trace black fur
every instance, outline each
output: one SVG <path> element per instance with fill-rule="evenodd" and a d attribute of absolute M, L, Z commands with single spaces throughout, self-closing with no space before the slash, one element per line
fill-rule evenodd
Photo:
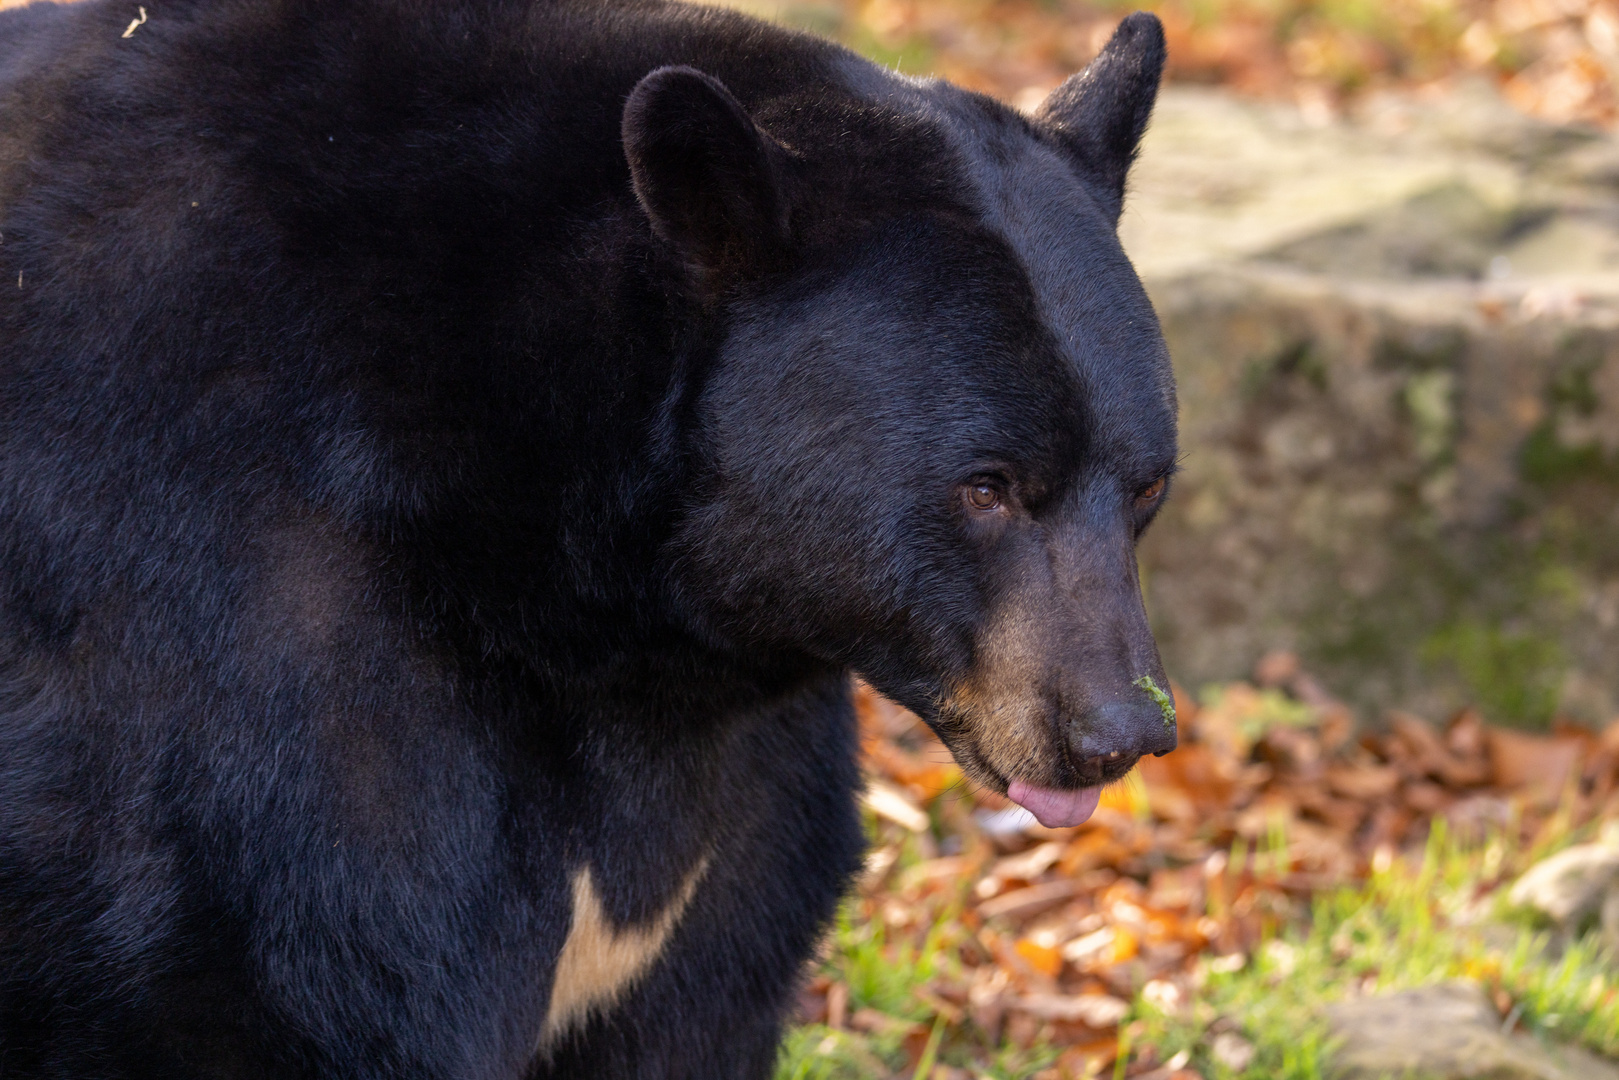
<path fill-rule="evenodd" d="M 1135 591 L 1132 543 L 1156 508 L 1135 498 L 1175 460 L 1173 385 L 1154 316 L 1112 233 L 1120 186 L 1162 62 L 1122 36 L 1095 81 L 1105 96 L 1038 123 L 949 85 L 902 80 L 826 43 L 716 10 L 635 0 L 157 0 L 127 38 L 133 5 L 92 0 L 0 12 L 0 1077 L 764 1077 L 803 962 L 859 862 L 855 746 L 845 680 L 852 668 L 929 716 L 983 782 L 1096 783 L 1099 754 L 1133 758 L 1169 745 L 1126 680 L 1159 669 Z M 616 923 L 652 919 L 706 856 L 709 868 L 661 959 L 621 1000 L 554 1048 L 535 1049 L 570 914 L 569 874 L 588 864 Z M 985 657 L 984 626 L 1013 601 L 1060 646 L 1036 672 L 1050 728 L 1018 758 L 988 750 L 995 720 L 951 699 Z M 974 519 L 959 494 L 981 480 L 1003 493 L 998 517 Z M 1073 157 L 1074 124 L 1099 132 Z"/>
<path fill-rule="evenodd" d="M 1139 11 L 1123 20 L 1116 33 L 1114 47 L 1080 73 L 1069 78 L 1048 97 L 1038 112 L 1038 119 L 1048 124 L 1083 169 L 1092 174 L 1116 221 L 1122 205 L 1126 175 L 1149 118 L 1154 97 L 1167 57 L 1163 29 L 1157 18 Z"/>

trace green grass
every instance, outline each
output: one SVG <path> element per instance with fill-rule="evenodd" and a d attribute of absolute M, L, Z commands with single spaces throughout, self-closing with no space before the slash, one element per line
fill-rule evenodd
<path fill-rule="evenodd" d="M 888 1077 L 893 1054 L 879 1055 L 870 1048 L 865 1037 L 815 1024 L 801 1026 L 792 1030 L 784 1041 L 774 1080 L 875 1080 Z"/>
<path fill-rule="evenodd" d="M 1505 993 L 1521 1010 L 1520 1021 L 1537 1034 L 1580 1043 L 1599 1053 L 1619 1056 L 1619 984 L 1614 961 L 1590 934 L 1568 946 L 1558 959 L 1549 959 L 1547 932 L 1503 909 L 1499 900 L 1478 902 L 1480 887 L 1492 884 L 1505 856 L 1501 841 L 1472 846 L 1452 841 L 1437 821 L 1425 854 L 1414 867 L 1395 861 L 1360 885 L 1341 889 L 1316 899 L 1308 925 L 1284 928 L 1238 970 L 1206 959 L 1199 969 L 1203 984 L 1188 1015 L 1168 1016 L 1141 1000 L 1134 1005 L 1135 1043 L 1156 1045 L 1162 1059 L 1185 1049 L 1195 1067 L 1211 1080 L 1318 1080 L 1326 1074 L 1331 1048 L 1322 1007 L 1360 987 L 1386 993 L 1465 977 Z M 1220 1017 L 1234 1023 L 1258 1051 L 1246 1070 L 1237 1074 L 1211 1057 L 1209 1027 Z"/>
<path fill-rule="evenodd" d="M 880 918 L 860 919 L 861 897 L 850 898 L 843 907 L 833 929 L 830 954 L 822 969 L 849 987 L 848 1015 L 867 1007 L 899 1022 L 891 1030 L 863 1033 L 835 1030 L 821 1024 L 800 1025 L 789 1032 L 779 1058 L 774 1080 L 888 1080 L 892 1077 L 926 1078 L 934 1063 L 969 1066 L 980 1076 L 997 1080 L 1018 1080 L 1051 1063 L 1056 1053 L 1042 1048 L 1023 1050 L 1014 1046 L 987 1046 L 969 1023 L 952 1027 L 943 1022 L 935 1005 L 919 993 L 937 978 L 955 978 L 961 973 L 960 948 L 971 935 L 960 920 L 968 882 L 962 882 L 955 895 L 933 911 L 929 926 L 893 933 Z M 907 1023 L 929 1035 L 921 1059 L 912 1066 L 904 1044 Z M 892 873 L 896 877 L 920 860 L 913 843 L 907 842 Z"/>
<path fill-rule="evenodd" d="M 1056 1053 L 1041 1048 L 1025 1051 L 1013 1046 L 988 1047 L 967 1024 L 952 1029 L 918 993 L 937 976 L 958 971 L 957 946 L 967 933 L 958 920 L 959 904 L 942 911 L 918 943 L 887 932 L 880 920 L 859 922 L 852 916 L 860 901 L 847 902 L 834 930 L 832 954 L 824 968 L 849 986 L 849 1015 L 868 1007 L 903 1022 L 919 1024 L 930 1034 L 921 1059 L 912 1067 L 905 1049 L 903 1029 L 863 1033 L 835 1030 L 820 1024 L 801 1025 L 790 1032 L 783 1045 L 774 1080 L 888 1080 L 892 1077 L 928 1077 L 933 1064 L 970 1065 L 980 1075 L 997 1080 L 1018 1080 L 1051 1063 Z"/>
<path fill-rule="evenodd" d="M 1318 896 L 1307 918 L 1281 926 L 1238 970 L 1212 956 L 1199 960 L 1198 987 L 1191 1005 L 1170 1016 L 1138 997 L 1124 1035 L 1136 1051 L 1151 1045 L 1161 1062 L 1183 1050 L 1208 1080 L 1323 1080 L 1333 1047 L 1323 1019 L 1324 1006 L 1359 989 L 1386 993 L 1464 977 L 1508 996 L 1528 1029 L 1544 1037 L 1577 1042 L 1598 1053 L 1619 1057 L 1619 967 L 1591 932 L 1555 955 L 1544 927 L 1504 906 L 1502 884 L 1515 871 L 1578 838 L 1567 831 L 1529 851 L 1515 852 L 1500 838 L 1468 845 L 1449 837 L 1442 821 L 1435 823 L 1426 851 L 1416 861 L 1390 860 L 1364 882 Z M 860 900 L 851 900 L 838 921 L 824 970 L 850 987 L 849 1013 L 869 1007 L 899 1021 L 894 1031 L 859 1034 L 810 1024 L 793 1029 L 784 1045 L 775 1080 L 883 1080 L 926 1076 L 932 1062 L 970 1066 L 977 1074 L 1007 1080 L 1029 1076 L 1055 1059 L 1055 1051 L 986 1045 L 970 1024 L 945 1025 L 923 992 L 933 979 L 960 976 L 960 949 L 970 934 L 958 920 L 963 894 L 936 910 L 927 928 L 891 933 L 880 919 L 857 920 Z M 1237 1074 L 1211 1057 L 1212 1027 L 1218 1021 L 1253 1042 L 1257 1052 L 1245 1071 Z M 1274 836 L 1252 854 L 1233 852 L 1232 871 L 1246 864 L 1261 878 L 1279 869 L 1286 837 Z M 904 1046 L 903 1023 L 930 1035 L 931 1052 L 913 1066 Z"/>

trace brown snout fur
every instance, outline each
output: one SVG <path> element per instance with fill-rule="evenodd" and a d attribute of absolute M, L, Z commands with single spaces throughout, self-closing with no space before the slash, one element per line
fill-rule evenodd
<path fill-rule="evenodd" d="M 1132 542 L 1121 528 L 1103 534 L 1093 529 L 1058 535 L 1024 553 L 1011 569 L 1013 580 L 977 635 L 970 668 L 941 704 L 939 728 L 959 760 L 976 779 L 1001 791 L 1015 778 L 1043 787 L 1069 789 L 1107 783 L 1123 777 L 1143 754 L 1162 754 L 1174 748 L 1177 734 L 1150 693 L 1136 683 L 1146 676 L 1158 687 L 1169 686 L 1146 616 Z"/>

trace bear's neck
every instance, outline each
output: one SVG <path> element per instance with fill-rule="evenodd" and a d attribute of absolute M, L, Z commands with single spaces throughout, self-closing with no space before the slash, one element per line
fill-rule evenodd
<path fill-rule="evenodd" d="M 691 292 L 671 254 L 658 246 L 634 207 L 623 207 L 564 236 L 530 275 L 512 275 L 552 301 L 531 309 L 526 324 L 485 328 L 474 338 L 434 352 L 436 396 L 417 407 L 441 436 L 416 454 L 424 473 L 416 479 L 434 498 L 406 528 L 386 523 L 386 549 L 409 614 L 469 676 L 525 687 L 524 695 L 572 712 L 574 702 L 611 703 L 615 712 L 667 730 L 681 725 L 680 718 L 746 708 L 825 678 L 836 669 L 801 656 L 775 657 L 706 637 L 668 585 L 668 542 L 696 485 L 695 397 L 725 330 L 716 307 Z M 536 272 L 553 279 L 537 287 Z M 553 299 L 570 289 L 569 304 Z"/>

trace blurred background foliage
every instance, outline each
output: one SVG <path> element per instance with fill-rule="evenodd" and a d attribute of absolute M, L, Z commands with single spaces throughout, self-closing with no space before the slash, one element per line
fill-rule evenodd
<path fill-rule="evenodd" d="M 839 38 L 859 51 L 907 72 L 934 74 L 1026 106 L 1092 57 L 1123 13 L 1139 7 L 1163 19 L 1170 44 L 1169 79 L 1181 82 L 1220 84 L 1246 94 L 1293 98 L 1309 110 L 1332 110 L 1353 94 L 1394 83 L 1435 87 L 1470 73 L 1497 82 L 1514 105 L 1547 121 L 1611 125 L 1619 116 L 1619 6 L 1605 0 L 1118 0 L 743 0 L 742 7 Z"/>

